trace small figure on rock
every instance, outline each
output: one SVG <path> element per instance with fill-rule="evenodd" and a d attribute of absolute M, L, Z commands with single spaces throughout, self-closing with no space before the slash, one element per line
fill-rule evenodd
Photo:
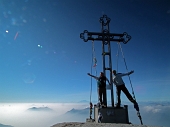
<path fill-rule="evenodd" d="M 98 117 L 98 123 L 101 123 L 101 121 L 103 118 L 102 114 L 99 112 Z"/>

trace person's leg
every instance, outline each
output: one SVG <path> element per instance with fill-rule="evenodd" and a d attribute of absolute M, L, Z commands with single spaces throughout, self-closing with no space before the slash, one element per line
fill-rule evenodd
<path fill-rule="evenodd" d="M 98 88 L 98 91 L 100 104 L 102 104 L 102 89 L 100 88 Z"/>
<path fill-rule="evenodd" d="M 120 97 L 121 91 L 121 86 L 116 86 L 117 92 L 116 90 L 117 94 L 117 107 L 120 107 L 121 101 Z"/>
<path fill-rule="evenodd" d="M 133 98 L 125 86 L 125 84 L 122 89 L 122 90 L 130 101 L 133 103 L 134 103 L 134 108 L 138 111 L 139 111 L 139 107 L 138 104 L 134 98 L 133 100 Z"/>
<path fill-rule="evenodd" d="M 135 103 L 136 102 L 131 95 L 125 86 L 126 85 L 122 85 L 122 90 L 128 99 L 133 103 Z"/>
<path fill-rule="evenodd" d="M 103 98 L 103 103 L 106 107 L 107 106 L 106 97 L 106 88 L 102 88 Z"/>

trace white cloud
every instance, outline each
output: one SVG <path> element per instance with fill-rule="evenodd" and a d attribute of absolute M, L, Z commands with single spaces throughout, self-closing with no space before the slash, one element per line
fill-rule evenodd
<path fill-rule="evenodd" d="M 139 102 L 140 113 L 142 118 L 143 124 L 146 125 L 155 126 L 159 126 L 168 127 L 170 124 L 170 102 Z M 129 102 L 128 107 L 129 121 L 134 124 L 140 124 L 140 121 L 136 111 L 134 108 L 134 106 L 130 103 Z"/>
<path fill-rule="evenodd" d="M 57 122 L 56 118 L 61 115 L 74 108 L 77 109 L 83 109 L 88 106 L 86 104 L 74 103 L 34 103 L 36 104 L 28 103 L 3 103 L 5 104 L 0 103 L 0 114 L 4 117 L 0 117 L 0 123 L 17 127 L 49 127 L 56 123 Z M 54 112 L 42 111 L 29 111 L 27 110 L 33 107 L 40 108 L 47 107 L 53 110 L 54 110 Z"/>
<path fill-rule="evenodd" d="M 144 109 L 146 112 L 150 112 L 157 113 L 161 111 L 161 107 L 157 107 L 149 106 L 145 106 Z"/>
<path fill-rule="evenodd" d="M 59 122 L 78 121 L 82 122 L 84 121 L 85 123 L 85 119 L 89 117 L 89 111 L 82 113 L 79 113 L 79 115 L 77 115 L 69 113 L 65 114 L 68 110 L 69 111 L 74 108 L 75 109 L 84 109 L 89 106 L 88 104 L 76 103 L 34 103 L 36 104 L 28 103 L 19 103 L 7 104 L 9 103 L 3 104 L 1 102 L 0 107 L 0 114 L 4 117 L 0 117 L 0 122 L 1 124 L 10 125 L 17 127 L 49 127 Z M 163 105 L 161 104 L 149 104 L 145 105 L 139 105 L 140 109 L 140 112 L 145 126 L 146 125 L 156 125 L 165 126 L 170 125 L 169 120 L 170 122 L 170 104 Z M 129 112 L 128 110 L 129 116 L 129 120 L 134 124 L 140 124 L 139 120 L 136 114 L 136 110 L 133 108 L 133 104 L 128 106 Z M 43 107 L 47 107 L 53 110 L 55 111 L 53 112 L 40 111 L 36 112 L 32 111 L 30 112 L 26 110 L 33 107 L 37 107 L 38 108 Z"/>

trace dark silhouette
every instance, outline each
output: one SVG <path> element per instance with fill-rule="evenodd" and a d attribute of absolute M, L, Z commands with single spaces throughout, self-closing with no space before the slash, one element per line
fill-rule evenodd
<path fill-rule="evenodd" d="M 117 101 L 118 101 L 116 105 L 116 107 L 120 107 L 121 102 L 120 95 L 122 90 L 124 93 L 131 102 L 134 103 L 134 107 L 138 112 L 139 110 L 139 109 L 138 105 L 136 101 L 131 95 L 125 85 L 124 81 L 122 80 L 122 76 L 130 75 L 131 74 L 135 72 L 133 71 L 131 71 L 127 73 L 117 73 L 116 70 L 114 70 L 112 71 L 114 75 L 113 78 L 113 82 L 115 85 L 117 89 Z"/>
<path fill-rule="evenodd" d="M 93 75 L 92 75 L 89 73 L 87 73 L 88 75 L 96 79 L 97 81 L 98 88 L 98 92 L 100 104 L 104 106 L 105 107 L 107 107 L 106 102 L 106 79 L 110 85 L 110 83 L 108 79 L 107 79 L 103 72 L 101 72 L 99 77 L 97 77 Z"/>

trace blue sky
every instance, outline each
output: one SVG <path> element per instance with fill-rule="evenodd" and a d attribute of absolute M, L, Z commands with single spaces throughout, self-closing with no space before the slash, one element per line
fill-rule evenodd
<path fill-rule="evenodd" d="M 85 42 L 80 38 L 80 34 L 85 30 L 92 32 L 101 32 L 101 25 L 98 19 L 105 14 L 111 19 L 110 26 L 110 32 L 115 33 L 120 33 L 127 32 L 133 38 L 126 44 L 121 43 L 129 71 L 134 69 L 135 73 L 131 75 L 132 84 L 134 89 L 137 101 L 170 101 L 169 89 L 170 85 L 170 59 L 169 55 L 170 41 L 170 2 L 167 0 L 152 0 L 148 1 L 144 0 L 124 0 L 120 1 L 116 0 L 62 0 L 64 1 L 54 0 L 2 0 L 0 3 L 0 64 L 0 102 L 77 102 L 83 100 L 89 101 L 91 80 L 86 74 L 91 71 L 92 45 L 91 41 Z M 97 61 L 97 67 L 98 75 L 102 68 L 101 42 L 94 42 Z M 112 64 L 113 68 L 117 68 L 116 64 L 117 44 L 113 42 L 111 43 L 112 55 Z M 93 79 L 92 100 L 97 100 L 96 83 Z M 119 59 L 119 68 L 120 72 L 127 72 L 121 56 Z M 123 77 L 130 92 L 132 91 L 127 77 Z M 122 93 L 122 101 L 128 101 L 126 98 Z M 95 71 L 93 67 L 93 75 Z M 108 90 L 108 97 L 110 93 Z"/>

